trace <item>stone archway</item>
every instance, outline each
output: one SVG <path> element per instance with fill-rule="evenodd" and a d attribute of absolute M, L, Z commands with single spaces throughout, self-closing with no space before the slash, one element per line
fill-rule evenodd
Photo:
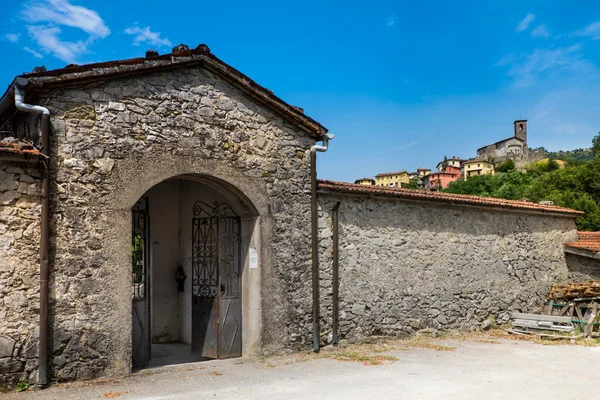
<path fill-rule="evenodd" d="M 259 299 L 249 294 L 260 290 L 260 276 L 257 272 L 260 243 L 257 225 L 258 213 L 249 200 L 233 190 L 225 183 L 208 176 L 188 174 L 163 180 L 145 192 L 132 208 L 132 293 L 132 365 L 141 368 L 151 365 L 160 365 L 202 360 L 206 358 L 229 358 L 242 356 L 243 342 L 247 344 L 256 341 L 260 333 L 250 328 L 256 324 L 248 324 L 249 329 L 243 329 L 244 320 L 256 320 L 261 317 L 256 312 L 261 305 L 250 303 Z"/>
<path fill-rule="evenodd" d="M 224 202 L 235 203 L 242 220 L 242 234 L 246 241 L 243 245 L 242 304 L 242 351 L 244 356 L 257 354 L 261 349 L 262 316 L 261 311 L 261 294 L 263 278 L 272 265 L 269 247 L 272 222 L 268 207 L 265 184 L 262 180 L 245 176 L 235 169 L 215 161 L 198 160 L 185 157 L 179 158 L 165 155 L 163 159 L 146 160 L 142 159 L 125 159 L 116 165 L 111 174 L 116 188 L 114 194 L 104 206 L 106 210 L 104 227 L 111 240 L 107 247 L 107 268 L 115 276 L 111 309 L 116 312 L 110 323 L 115 324 L 113 345 L 115 365 L 123 372 L 131 367 L 132 353 L 132 316 L 131 295 L 132 279 L 131 268 L 123 267 L 131 264 L 131 207 L 150 190 L 163 182 L 171 182 L 178 180 L 200 185 L 221 194 Z M 256 250 L 258 264 L 256 269 L 250 269 L 249 260 L 249 252 L 250 246 Z M 174 275 L 171 281 L 175 284 Z"/>

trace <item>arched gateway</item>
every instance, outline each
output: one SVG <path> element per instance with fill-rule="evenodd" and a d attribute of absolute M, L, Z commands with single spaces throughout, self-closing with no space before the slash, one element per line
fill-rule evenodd
<path fill-rule="evenodd" d="M 189 356 L 220 358 L 271 352 L 310 343 L 311 275 L 310 180 L 309 150 L 327 131 L 324 127 L 213 55 L 204 44 L 193 50 L 180 45 L 175 53 L 158 56 L 151 52 L 144 58 L 69 67 L 52 71 L 42 71 L 18 77 L 0 100 L 0 123 L 15 137 L 38 143 L 39 135 L 50 140 L 42 158 L 38 149 L 22 151 L 17 144 L 9 160 L 0 165 L 3 176 L 25 176 L 8 162 L 44 161 L 29 167 L 32 177 L 5 196 L 14 226 L 24 230 L 27 242 L 0 252 L 1 259 L 32 276 L 26 280 L 31 300 L 40 292 L 40 307 L 31 304 L 26 313 L 17 306 L 6 311 L 6 324 L 0 327 L 0 341 L 15 351 L 10 356 L 14 371 L 0 374 L 0 382 L 35 381 L 39 373 L 41 384 L 49 379 L 68 380 L 128 373 L 134 364 L 142 367 L 170 351 L 168 342 Z M 48 169 L 49 224 L 42 223 L 35 205 L 40 199 L 39 167 Z M 16 108 L 16 103 L 44 104 L 44 117 L 25 112 L 42 108 Z M 50 257 L 37 264 L 33 243 L 42 243 Z M 35 271 L 49 270 L 49 279 L 41 282 Z M 24 287 L 8 288 L 18 301 Z M 35 312 L 49 307 L 47 317 Z M 21 210 L 28 207 L 33 218 Z"/>
<path fill-rule="evenodd" d="M 255 329 L 244 329 L 245 325 L 256 326 L 260 324 L 259 304 L 251 304 L 250 292 L 260 292 L 260 277 L 258 273 L 258 253 L 260 249 L 259 213 L 250 200 L 224 182 L 203 175 L 186 175 L 168 179 L 157 184 L 141 196 L 132 208 L 132 364 L 134 368 L 204 359 L 240 357 L 246 344 L 258 341 L 259 332 Z"/>

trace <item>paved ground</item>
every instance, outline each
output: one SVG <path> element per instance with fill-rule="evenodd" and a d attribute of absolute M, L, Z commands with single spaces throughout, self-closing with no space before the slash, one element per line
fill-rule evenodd
<path fill-rule="evenodd" d="M 298 355 L 261 360 L 240 360 L 212 361 L 163 367 L 139 372 L 130 376 L 114 380 L 82 382 L 57 386 L 42 391 L 3 395 L 9 399 L 25 400 L 40 399 L 101 399 L 105 398 L 162 400 L 167 399 L 365 399 L 563 399 L 574 399 L 595 397 L 600 379 L 600 347 L 588 347 L 569 345 L 541 345 L 530 342 L 498 339 L 446 340 L 434 343 L 455 347 L 456 351 L 438 351 L 427 348 L 412 348 L 384 353 L 398 358 L 376 366 L 305 355 Z"/>

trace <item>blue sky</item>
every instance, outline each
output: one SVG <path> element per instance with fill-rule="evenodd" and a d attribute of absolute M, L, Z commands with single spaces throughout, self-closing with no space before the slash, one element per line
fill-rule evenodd
<path fill-rule="evenodd" d="M 530 1 L 350 1 L 258 2 L 152 1 L 25 0 L 5 2 L 0 20 L 0 50 L 4 57 L 0 67 L 0 84 L 8 85 L 14 76 L 43 64 L 49 69 L 62 67 L 69 63 L 84 63 L 142 56 L 149 47 L 165 53 L 178 43 L 209 45 L 213 53 L 292 104 L 305 108 L 306 113 L 330 129 L 336 136 L 328 153 L 319 156 L 319 177 L 348 181 L 386 171 L 413 170 L 420 166 L 433 168 L 445 156 L 473 157 L 478 147 L 511 136 L 513 119 L 529 119 L 529 145 L 553 150 L 589 147 L 592 138 L 600 129 L 600 4 L 593 1 L 570 2 L 546 0 Z"/>

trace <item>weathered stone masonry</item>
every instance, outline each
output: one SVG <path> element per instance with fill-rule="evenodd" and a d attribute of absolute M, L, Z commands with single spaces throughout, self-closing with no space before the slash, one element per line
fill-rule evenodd
<path fill-rule="evenodd" d="M 27 101 L 45 106 L 51 111 L 51 236 L 49 374 L 55 380 L 80 379 L 129 373 L 132 360 L 132 283 L 131 206 L 152 188 L 170 178 L 192 178 L 209 182 L 252 212 L 252 235 L 259 245 L 259 270 L 258 292 L 251 295 L 259 304 L 252 320 L 243 322 L 259 332 L 250 350 L 264 354 L 310 347 L 312 340 L 311 287 L 310 176 L 308 150 L 326 129 L 208 53 L 205 47 L 151 58 L 75 67 L 28 76 Z M 412 333 L 424 327 L 469 329 L 492 317 L 505 321 L 511 310 L 534 311 L 551 283 L 567 278 L 562 242 L 576 238 L 574 216 L 512 211 L 321 191 L 319 201 L 322 342 L 330 343 L 331 309 L 331 209 L 340 201 L 340 331 L 342 339 L 357 340 L 368 335 Z M 2 161 L 0 170 L 0 388 L 20 381 L 34 383 L 37 377 L 39 312 L 40 169 Z M 37 140 L 39 118 L 13 110 L 12 129 L 15 136 Z"/>
<path fill-rule="evenodd" d="M 38 348 L 37 344 L 39 307 L 39 255 L 40 175 L 39 171 L 31 166 L 0 163 L 0 381 L 14 382 L 36 380 Z"/>
<path fill-rule="evenodd" d="M 307 151 L 314 142 L 310 135 L 255 102 L 210 71 L 201 67 L 191 67 L 86 85 L 52 90 L 42 102 L 51 110 L 53 153 L 57 155 L 52 169 L 51 208 L 53 240 L 50 290 L 51 348 L 49 352 L 52 377 L 56 379 L 81 379 L 129 372 L 131 363 L 131 245 L 130 208 L 144 192 L 165 179 L 186 174 L 210 176 L 233 185 L 247 196 L 260 213 L 262 239 L 261 282 L 262 325 L 260 349 L 263 354 L 310 344 L 311 329 L 310 276 L 310 183 Z M 3 382 L 35 381 L 34 370 L 37 354 L 35 337 L 26 337 L 26 333 L 37 334 L 38 318 L 37 314 L 39 217 L 36 202 L 21 211 L 30 217 L 17 216 L 18 206 L 10 196 L 23 190 L 31 197 L 37 193 L 21 174 L 5 167 L 13 182 L 2 180 L 2 195 L 13 207 L 3 209 L 1 228 L 21 237 L 16 244 L 3 237 L 0 259 L 3 264 L 0 290 L 6 294 L 1 312 L 10 325 L 3 324 L 0 333 L 1 364 L 9 366 L 1 371 Z"/>
<path fill-rule="evenodd" d="M 397 335 L 413 333 L 423 328 L 446 329 L 473 329 L 490 319 L 506 322 L 511 311 L 536 312 L 540 310 L 550 284 L 565 280 L 568 274 L 562 243 L 576 236 L 574 218 L 540 215 L 482 207 L 451 205 L 433 202 L 397 200 L 383 197 L 334 193 L 319 193 L 320 219 L 321 289 L 322 293 L 321 314 L 324 333 L 331 332 L 331 288 L 332 235 L 331 212 L 335 203 L 340 202 L 339 215 L 340 335 L 341 339 L 356 340 L 372 335 Z"/>

